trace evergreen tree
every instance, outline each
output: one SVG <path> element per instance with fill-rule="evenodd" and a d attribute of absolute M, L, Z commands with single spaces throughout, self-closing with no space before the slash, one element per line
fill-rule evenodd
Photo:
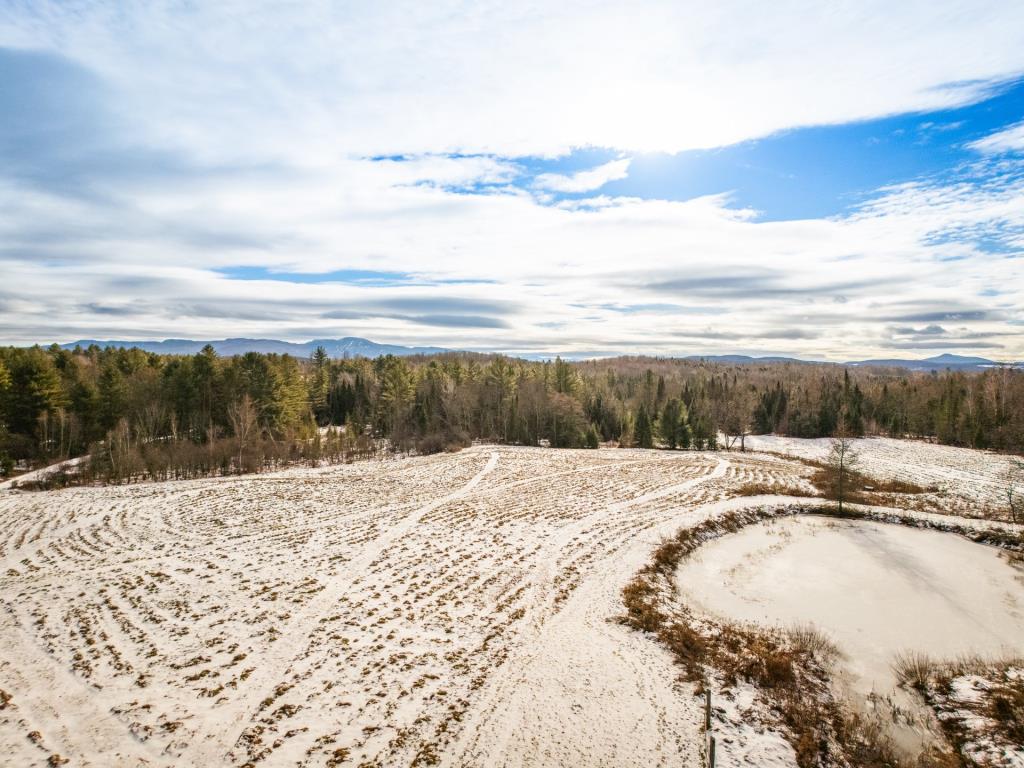
<path fill-rule="evenodd" d="M 398 357 L 388 355 L 378 359 L 375 366 L 380 385 L 379 402 L 376 415 L 378 427 L 382 434 L 400 444 L 406 437 L 407 419 L 412 405 L 415 390 L 413 375 L 405 361 Z"/>
<path fill-rule="evenodd" d="M 646 403 L 641 403 L 637 413 L 635 428 L 635 439 L 639 448 L 653 448 L 653 427 L 651 418 Z"/>
<path fill-rule="evenodd" d="M 238 462 L 237 444 L 224 456 L 217 446 L 234 438 L 229 410 L 248 394 L 260 425 L 244 450 L 246 461 L 273 462 L 292 452 L 313 457 L 336 449 L 314 439 L 313 423 L 345 424 L 347 442 L 371 435 L 389 438 L 397 449 L 439 450 L 475 439 L 577 447 L 611 439 L 625 445 L 716 448 L 719 427 L 740 442 L 748 430 L 814 438 L 831 435 L 844 413 L 850 433 L 929 437 L 944 443 L 1024 452 L 1024 373 L 1007 369 L 927 374 L 865 368 L 839 371 L 818 366 L 744 365 L 628 358 L 574 363 L 558 359 L 549 363 L 454 353 L 433 357 L 329 360 L 321 349 L 307 361 L 283 355 L 253 353 L 221 359 L 210 346 L 194 356 L 170 356 L 93 345 L 84 350 L 0 348 L 0 450 L 12 459 L 44 460 L 49 453 L 80 455 L 98 440 L 117 440 L 117 455 L 106 460 L 111 477 L 133 471 L 144 458 L 150 467 L 163 448 L 204 471 L 227 471 Z"/>
<path fill-rule="evenodd" d="M 680 415 L 680 403 L 677 399 L 673 398 L 668 400 L 660 416 L 659 423 L 659 431 L 661 436 L 667 447 L 674 450 L 678 447 L 679 440 L 678 439 Z"/>
<path fill-rule="evenodd" d="M 576 393 L 579 382 L 577 374 L 571 365 L 557 356 L 554 366 L 554 385 L 555 391 L 561 394 L 572 395 Z"/>
<path fill-rule="evenodd" d="M 313 369 L 310 377 L 309 388 L 309 404 L 318 425 L 327 425 L 330 421 L 330 411 L 328 406 L 330 362 L 327 352 L 323 346 L 318 346 L 312 356 Z"/>
<path fill-rule="evenodd" d="M 12 432 L 35 437 L 40 415 L 47 413 L 52 413 L 67 404 L 62 382 L 50 356 L 37 346 L 27 349 L 14 349 L 6 364 L 8 383 L 6 390 L 7 411 L 6 416 L 8 429 Z"/>
<path fill-rule="evenodd" d="M 10 395 L 11 379 L 10 373 L 4 361 L 0 358 L 0 423 L 6 424 L 9 414 L 9 405 L 8 400 Z"/>
<path fill-rule="evenodd" d="M 662 438 L 670 449 L 683 448 L 689 448 L 691 440 L 687 409 L 684 403 L 678 398 L 670 398 L 666 403 L 659 420 L 659 431 Z"/>

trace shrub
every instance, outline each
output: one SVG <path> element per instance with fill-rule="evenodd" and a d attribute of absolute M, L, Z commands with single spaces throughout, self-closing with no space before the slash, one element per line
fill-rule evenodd
<path fill-rule="evenodd" d="M 465 433 L 453 431 L 428 433 L 417 440 L 415 446 L 418 453 L 426 455 L 444 452 L 456 452 L 470 444 L 470 440 Z"/>

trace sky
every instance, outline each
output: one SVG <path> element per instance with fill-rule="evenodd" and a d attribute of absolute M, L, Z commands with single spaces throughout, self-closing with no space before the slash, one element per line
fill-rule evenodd
<path fill-rule="evenodd" d="M 958 354 L 1024 361 L 1024 4 L 996 0 L 905 2 L 479 2 L 109 2 L 102 0 L 0 0 L 0 343 L 27 344 L 78 340 L 255 337 L 291 340 L 359 336 L 382 342 L 545 356 L 776 354 L 830 360 Z"/>

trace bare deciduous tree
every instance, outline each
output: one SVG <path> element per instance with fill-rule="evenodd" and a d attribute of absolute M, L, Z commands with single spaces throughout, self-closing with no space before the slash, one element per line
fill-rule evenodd
<path fill-rule="evenodd" d="M 165 423 L 165 408 L 158 400 L 152 400 L 142 406 L 136 420 L 136 431 L 138 436 L 142 441 L 146 442 L 159 438 L 164 432 L 163 427 Z"/>
<path fill-rule="evenodd" d="M 858 462 L 859 456 L 855 449 L 855 444 L 847 429 L 845 419 L 841 417 L 839 424 L 831 441 L 827 461 L 835 488 L 839 514 L 843 515 L 843 505 L 850 483 L 850 477 Z"/>
<path fill-rule="evenodd" d="M 1016 523 L 1024 521 L 1024 461 L 1011 459 L 1009 469 L 1007 470 L 1006 487 L 1005 491 L 1010 515 L 1012 522 Z"/>
<path fill-rule="evenodd" d="M 112 476 L 116 480 L 126 479 L 130 482 L 135 468 L 133 458 L 132 433 L 127 419 L 122 418 L 108 435 L 108 454 Z"/>
<path fill-rule="evenodd" d="M 238 471 L 243 472 L 243 453 L 246 442 L 257 425 L 257 412 L 251 398 L 248 394 L 244 394 L 241 399 L 228 406 L 227 413 L 235 437 L 238 443 Z"/>

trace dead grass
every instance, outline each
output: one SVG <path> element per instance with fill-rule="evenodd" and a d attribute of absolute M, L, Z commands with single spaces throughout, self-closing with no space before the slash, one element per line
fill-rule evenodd
<path fill-rule="evenodd" d="M 638 575 L 623 588 L 623 598 L 627 611 L 625 622 L 634 628 L 644 632 L 659 633 L 667 617 L 658 609 L 658 590 L 651 580 L 642 575 Z"/>
<path fill-rule="evenodd" d="M 800 463 L 814 470 L 808 478 L 812 488 L 793 482 L 775 479 L 750 481 L 742 484 L 735 491 L 736 496 L 747 497 L 766 495 L 780 495 L 794 497 L 822 497 L 836 501 L 839 496 L 838 479 L 834 469 L 823 462 L 785 454 L 766 452 L 791 462 Z M 858 471 L 848 471 L 844 480 L 843 498 L 846 503 L 873 504 L 899 502 L 898 497 L 915 496 L 941 493 L 937 485 L 924 485 L 905 479 L 879 479 Z"/>
<path fill-rule="evenodd" d="M 989 717 L 996 722 L 998 731 L 1011 743 L 1024 744 L 1024 686 L 1019 679 L 1015 681 L 1007 681 L 993 688 L 990 693 L 985 710 Z"/>
<path fill-rule="evenodd" d="M 777 482 L 749 482 L 738 487 L 735 492 L 737 496 L 746 497 L 764 495 L 780 495 L 796 497 L 813 497 L 817 495 L 813 491 L 794 484 Z"/>
<path fill-rule="evenodd" d="M 662 541 L 649 564 L 624 588 L 623 597 L 627 612 L 624 621 L 633 628 L 652 633 L 671 651 L 691 681 L 702 681 L 712 669 L 730 685 L 742 680 L 758 686 L 771 700 L 797 753 L 800 768 L 814 768 L 827 762 L 827 745 L 834 740 L 836 729 L 832 720 L 839 710 L 807 705 L 819 701 L 821 667 L 817 657 L 829 644 L 823 637 L 808 629 L 798 629 L 793 635 L 755 630 L 735 623 L 719 623 L 709 628 L 696 621 L 687 613 L 671 617 L 658 605 L 662 592 L 671 593 L 672 576 L 680 561 L 704 542 L 774 515 L 774 511 L 754 510 L 733 512 L 677 533 L 674 537 Z"/>
<path fill-rule="evenodd" d="M 896 655 L 892 664 L 892 669 L 899 681 L 922 693 L 926 691 L 929 681 L 935 673 L 937 666 L 936 662 L 926 654 L 915 651 L 906 651 Z"/>
<path fill-rule="evenodd" d="M 865 490 L 869 490 L 873 492 L 880 493 L 914 494 L 939 493 L 940 489 L 936 485 L 924 486 L 905 480 L 900 479 L 882 480 L 873 479 L 865 476 Z"/>
<path fill-rule="evenodd" d="M 962 656 L 954 660 L 936 661 L 923 654 L 908 653 L 899 656 L 893 666 L 899 680 L 920 693 L 926 702 L 940 714 L 945 711 L 948 715 L 938 718 L 948 739 L 959 749 L 982 734 L 995 743 L 1014 745 L 1024 744 L 1024 679 L 1019 672 L 1024 666 L 1024 659 L 1010 658 L 996 660 L 973 656 Z M 978 698 L 966 701 L 954 696 L 954 681 L 965 676 L 974 676 L 985 681 L 978 691 Z M 962 714 L 966 710 L 976 718 L 968 724 Z"/>
<path fill-rule="evenodd" d="M 966 764 L 943 744 L 931 747 L 911 762 L 900 753 L 879 723 L 855 713 L 836 700 L 829 685 L 830 665 L 839 652 L 831 640 L 813 626 L 793 626 L 784 631 L 771 631 L 734 623 L 696 619 L 685 607 L 669 612 L 662 607 L 662 597 L 674 598 L 674 574 L 680 562 L 703 543 L 755 523 L 781 515 L 810 511 L 782 508 L 733 511 L 662 540 L 649 562 L 622 591 L 626 612 L 623 623 L 654 635 L 671 651 L 689 679 L 702 687 L 711 672 L 729 686 L 741 681 L 755 685 L 761 691 L 795 751 L 799 768 L 842 766 L 849 768 L 961 768 Z M 1004 732 L 1015 734 L 1024 703 L 1024 686 L 992 698 L 993 719 L 1002 718 Z M 934 671 L 933 662 L 922 654 L 904 654 L 895 665 L 898 675 L 916 685 Z"/>
<path fill-rule="evenodd" d="M 877 503 L 881 495 L 894 494 L 903 496 L 939 493 L 940 489 L 935 485 L 925 486 L 903 479 L 894 479 L 880 480 L 858 471 L 848 471 L 845 477 L 843 497 L 845 502 L 866 504 Z M 827 465 L 818 469 L 810 478 L 811 482 L 825 498 L 837 500 L 839 496 L 838 478 L 836 472 Z"/>
<path fill-rule="evenodd" d="M 831 638 L 812 624 L 797 624 L 788 628 L 786 632 L 794 646 L 802 653 L 808 654 L 823 660 L 829 660 L 835 658 L 838 654 L 838 649 Z"/>

